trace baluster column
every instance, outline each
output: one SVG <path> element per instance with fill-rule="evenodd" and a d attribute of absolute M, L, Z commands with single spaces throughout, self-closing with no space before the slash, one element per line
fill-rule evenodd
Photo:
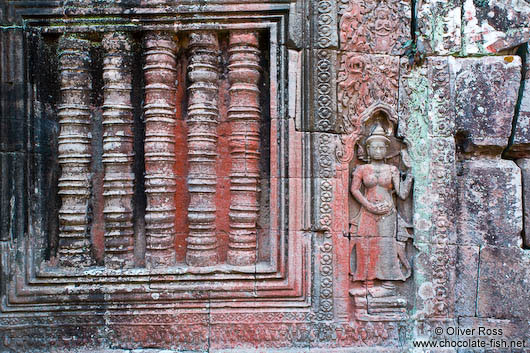
<path fill-rule="evenodd" d="M 58 255 L 60 265 L 66 267 L 85 267 L 93 265 L 94 261 L 91 254 L 91 245 L 89 231 L 89 217 L 88 213 L 90 196 L 91 126 L 90 96 L 91 90 L 90 61 L 90 42 L 74 35 L 65 35 L 60 39 L 58 48 L 61 102 L 58 108 L 58 113 L 60 129 L 58 140 L 58 160 L 61 167 L 58 190 L 62 203 L 59 213 L 59 236 Z"/>
<path fill-rule="evenodd" d="M 228 111 L 228 119 L 231 125 L 231 135 L 229 139 L 232 163 L 230 175 L 230 182 L 231 200 L 229 214 L 230 233 L 229 238 L 229 248 L 227 256 L 227 263 L 234 265 L 253 265 L 256 261 L 256 226 L 259 210 L 258 202 L 260 170 L 259 166 L 260 156 L 260 111 L 258 82 L 260 75 L 258 40 L 257 33 L 245 31 L 232 31 L 229 37 L 229 57 L 228 76 L 230 83 L 230 103 Z"/>
<path fill-rule="evenodd" d="M 218 261 L 216 227 L 215 223 L 216 215 L 215 195 L 217 180 L 215 165 L 217 157 L 217 130 L 219 110 L 218 105 L 218 63 L 219 47 L 217 35 L 213 32 L 203 31 L 189 34 L 190 55 L 188 73 L 191 84 L 189 88 L 189 99 L 187 123 L 188 127 L 188 156 L 189 168 L 188 181 L 190 197 L 190 202 L 188 210 L 189 230 L 189 236 L 187 240 L 187 247 L 186 260 L 189 265 L 198 266 L 206 266 L 215 265 Z"/>
<path fill-rule="evenodd" d="M 175 210 L 176 177 L 174 171 L 176 160 L 175 156 L 176 96 L 176 61 L 177 39 L 171 32 L 151 32 L 146 35 L 145 42 L 145 116 L 145 185 L 147 197 L 146 220 L 146 266 L 151 267 L 170 266 L 175 263 Z"/>
<path fill-rule="evenodd" d="M 133 107 L 131 101 L 132 82 L 131 65 L 131 39 L 129 33 L 106 33 L 102 41 L 105 52 L 103 67 L 104 91 L 103 116 L 103 161 L 105 173 L 104 180 L 104 190 L 105 248 L 105 265 L 111 268 L 125 268 L 134 266 L 133 196 L 134 192 L 133 151 L 134 136 L 133 129 Z"/>

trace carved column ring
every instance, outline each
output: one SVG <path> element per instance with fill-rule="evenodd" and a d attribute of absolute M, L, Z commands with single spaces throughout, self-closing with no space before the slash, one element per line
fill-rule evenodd
<path fill-rule="evenodd" d="M 190 68 L 189 77 L 192 82 L 196 82 L 194 85 L 200 82 L 204 83 L 208 82 L 209 83 L 213 83 L 217 82 L 218 78 L 217 68 L 215 65 L 211 65 L 204 63 L 197 63 L 189 65 Z"/>

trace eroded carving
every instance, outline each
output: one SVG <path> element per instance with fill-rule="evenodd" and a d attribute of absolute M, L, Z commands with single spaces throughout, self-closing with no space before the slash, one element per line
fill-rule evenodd
<path fill-rule="evenodd" d="M 399 0 L 383 1 L 379 0 L 363 1 L 350 0 L 340 20 L 339 28 L 340 44 L 341 49 L 354 52 L 367 53 L 376 53 L 398 55 L 403 54 L 405 49 L 404 45 L 410 36 L 410 1 L 404 0 Z"/>
<path fill-rule="evenodd" d="M 412 176 L 408 171 L 410 163 L 405 145 L 393 136 L 393 125 L 384 112 L 378 110 L 364 125 L 364 132 L 357 146 L 357 158 L 367 162 L 356 166 L 352 175 L 351 194 L 355 203 L 351 205 L 349 234 L 351 249 L 350 273 L 353 284 L 350 294 L 354 300 L 356 317 L 362 320 L 386 320 L 401 319 L 405 317 L 407 300 L 397 294 L 395 281 L 404 281 L 411 275 L 411 266 L 406 253 L 406 241 L 412 237 L 412 227 L 410 223 L 412 211 L 409 203 L 404 203 L 409 197 L 412 184 Z"/>
<path fill-rule="evenodd" d="M 176 204 L 175 195 L 176 177 L 174 173 L 175 161 L 175 138 L 176 66 L 176 55 L 177 44 L 175 36 L 168 32 L 148 32 L 145 38 L 145 64 L 144 68 L 145 82 L 145 103 L 144 107 L 145 121 L 145 186 L 147 198 L 146 217 L 146 251 L 145 258 L 147 267 L 172 266 L 175 261 L 175 251 L 174 247 L 175 231 L 174 227 Z"/>
<path fill-rule="evenodd" d="M 59 241 L 58 254 L 60 266 L 69 267 L 87 267 L 94 263 L 91 253 L 91 244 L 88 230 L 89 224 L 89 205 L 91 182 L 90 174 L 91 150 L 91 123 L 90 96 L 92 85 L 90 73 L 90 41 L 71 35 L 64 35 L 59 41 L 59 62 L 61 103 L 58 107 L 60 130 L 58 141 L 58 160 L 61 167 L 58 189 L 62 204 L 59 214 Z"/>
<path fill-rule="evenodd" d="M 217 155 L 217 142 L 218 138 L 217 127 L 219 120 L 218 95 L 218 69 L 219 44 L 216 32 L 200 31 L 189 34 L 190 53 L 188 74 L 191 84 L 188 88 L 189 98 L 187 123 L 188 127 L 188 159 L 189 163 L 188 182 L 190 197 L 190 203 L 188 209 L 189 233 L 187 244 L 186 262 L 190 265 L 199 266 L 209 266 L 218 263 L 216 225 L 216 210 L 215 197 L 217 178 L 215 166 Z"/>
<path fill-rule="evenodd" d="M 337 82 L 338 84 L 338 100 L 339 111 L 344 125 L 343 130 L 348 134 L 360 132 L 362 116 L 368 108 L 384 103 L 392 107 L 397 106 L 398 89 L 399 57 L 376 55 L 365 55 L 353 53 L 343 53 L 340 58 L 340 65 Z"/>
<path fill-rule="evenodd" d="M 259 208 L 258 202 L 260 169 L 259 165 L 260 155 L 260 111 L 258 82 L 260 75 L 258 40 L 256 32 L 241 32 L 235 31 L 230 33 L 229 44 L 229 58 L 230 104 L 228 111 L 228 119 L 231 124 L 231 135 L 229 140 L 231 149 L 231 164 L 230 181 L 231 199 L 229 216 L 230 220 L 230 227 L 229 248 L 227 256 L 227 263 L 235 265 L 250 265 L 256 262 L 256 223 L 258 218 Z"/>

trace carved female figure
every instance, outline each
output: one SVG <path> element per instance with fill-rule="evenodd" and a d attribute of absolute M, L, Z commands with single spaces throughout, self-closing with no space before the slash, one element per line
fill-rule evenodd
<path fill-rule="evenodd" d="M 353 173 L 353 178 L 351 186 L 351 193 L 361 206 L 358 218 L 353 223 L 352 232 L 355 251 L 355 266 L 352 270 L 352 281 L 365 281 L 368 292 L 375 297 L 393 295 L 393 284 L 387 281 L 405 280 L 410 274 L 410 265 L 405 255 L 406 238 L 397 240 L 398 214 L 394 200 L 394 193 L 401 199 L 405 200 L 410 192 L 412 181 L 411 175 L 407 174 L 405 181 L 401 179 L 399 170 L 393 165 L 387 164 L 385 160 L 390 141 L 382 127 L 379 124 L 365 141 L 369 163 L 357 167 Z M 382 280 L 382 286 L 374 287 L 374 280 Z"/>

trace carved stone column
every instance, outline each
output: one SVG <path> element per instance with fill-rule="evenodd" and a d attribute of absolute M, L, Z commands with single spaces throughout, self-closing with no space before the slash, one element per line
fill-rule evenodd
<path fill-rule="evenodd" d="M 133 147 L 134 140 L 132 107 L 131 100 L 131 40 L 129 34 L 112 32 L 104 35 L 103 46 L 106 52 L 104 59 L 103 73 L 104 85 L 103 122 L 103 162 L 105 170 L 104 183 L 105 251 L 105 265 L 112 268 L 132 267 L 134 263 L 133 203 L 134 185 L 133 160 L 134 156 Z"/>
<path fill-rule="evenodd" d="M 256 225 L 259 209 L 258 199 L 260 170 L 259 166 L 260 154 L 260 113 L 258 79 L 260 75 L 258 43 L 257 32 L 232 31 L 229 38 L 229 61 L 230 103 L 228 111 L 228 116 L 231 126 L 230 146 L 232 163 L 230 177 L 231 200 L 229 217 L 230 225 L 229 247 L 227 258 L 228 264 L 239 265 L 250 265 L 256 262 Z"/>
<path fill-rule="evenodd" d="M 186 261 L 189 265 L 198 266 L 207 266 L 218 263 L 216 228 L 215 222 L 216 216 L 215 196 L 217 180 L 215 165 L 217 156 L 217 130 L 219 110 L 218 105 L 218 55 L 219 47 L 217 35 L 213 32 L 202 31 L 189 34 L 189 44 L 191 53 L 189 64 L 189 79 L 191 83 L 189 89 L 188 124 L 188 156 L 189 168 L 188 181 L 190 196 L 190 201 L 188 212 L 189 228 L 190 232 L 187 241 Z"/>
<path fill-rule="evenodd" d="M 175 112 L 176 90 L 176 58 L 177 40 L 175 36 L 168 32 L 151 32 L 146 35 L 145 42 L 145 65 L 144 69 L 145 79 L 145 157 L 145 185 L 147 197 L 146 220 L 146 265 L 150 267 L 171 266 L 175 261 L 175 251 L 174 247 L 175 235 L 174 225 L 176 205 L 175 206 L 176 178 L 174 173 L 175 161 L 175 130 L 176 121 Z"/>
<path fill-rule="evenodd" d="M 91 244 L 88 230 L 89 222 L 90 174 L 91 146 L 90 107 L 91 77 L 89 72 L 90 58 L 90 41 L 71 35 L 64 35 L 59 41 L 59 64 L 61 99 L 61 103 L 58 107 L 60 130 L 58 141 L 58 160 L 61 167 L 58 190 L 62 203 L 59 213 L 60 222 L 58 255 L 60 265 L 67 267 L 84 267 L 92 265 L 94 261 L 91 255 Z"/>

